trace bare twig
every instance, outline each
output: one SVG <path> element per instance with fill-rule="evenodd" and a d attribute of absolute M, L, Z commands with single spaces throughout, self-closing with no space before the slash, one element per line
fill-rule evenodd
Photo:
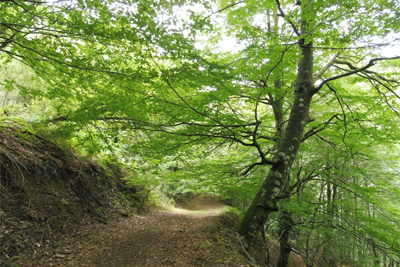
<path fill-rule="evenodd" d="M 203 20 L 205 20 L 212 16 L 213 15 L 221 12 L 227 9 L 237 5 L 246 2 L 243 0 L 241 1 L 240 1 L 236 3 L 234 3 L 223 8 L 212 13 L 204 18 Z"/>

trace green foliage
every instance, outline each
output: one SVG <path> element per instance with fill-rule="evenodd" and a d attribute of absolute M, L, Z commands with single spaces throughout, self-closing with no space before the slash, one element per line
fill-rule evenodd
<path fill-rule="evenodd" d="M 12 256 L 11 258 L 6 261 L 2 260 L 1 261 L 2 266 L 7 267 L 18 267 L 18 264 L 14 261 L 16 261 L 21 257 L 17 256 Z"/>
<path fill-rule="evenodd" d="M 44 136 L 51 136 L 66 147 L 73 147 L 78 155 L 94 157 L 105 167 L 124 165 L 126 169 L 127 199 L 158 199 L 149 190 L 167 191 L 172 196 L 194 192 L 221 195 L 227 202 L 243 210 L 247 208 L 280 156 L 277 152 L 283 142 L 283 134 L 293 129 L 288 120 L 302 81 L 303 44 L 314 47 L 311 76 L 315 89 L 304 131 L 298 154 L 293 152 L 294 164 L 289 166 L 290 180 L 285 190 L 290 196 L 290 202 L 280 203 L 281 209 L 289 211 L 295 222 L 296 248 L 307 262 L 316 261 L 322 243 L 335 244 L 330 256 L 340 262 L 347 262 L 346 246 L 352 246 L 353 259 L 367 266 L 373 264 L 373 256 L 399 258 L 399 187 L 398 142 L 400 138 L 399 123 L 399 59 L 382 60 L 381 49 L 398 44 L 400 6 L 392 1 L 249 1 L 233 3 L 229 1 L 146 1 L 138 2 L 109 0 L 68 2 L 50 4 L 35 2 L 2 2 L 0 33 L 1 68 L 0 77 L 0 120 L 28 125 Z M 219 47 L 227 35 L 238 44 L 234 51 L 225 51 Z M 169 197 L 159 194 L 160 202 L 169 202 Z M 134 186 L 142 189 L 133 193 L 128 190 Z"/>

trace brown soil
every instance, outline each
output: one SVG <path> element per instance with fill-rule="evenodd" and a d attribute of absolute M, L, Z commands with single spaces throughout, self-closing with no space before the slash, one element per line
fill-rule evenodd
<path fill-rule="evenodd" d="M 226 207 L 215 199 L 199 199 L 199 203 L 195 204 L 192 211 L 186 210 L 186 214 L 182 214 L 180 209 L 178 213 L 163 211 L 155 212 L 144 215 L 136 215 L 104 225 L 98 224 L 85 226 L 74 236 L 66 236 L 58 248 L 48 257 L 40 262 L 22 258 L 19 262 L 20 266 L 71 266 L 92 267 L 165 266 L 251 266 L 252 262 L 247 257 L 235 232 L 237 219 L 233 213 L 221 214 Z M 212 206 L 212 210 L 206 210 Z M 202 202 L 206 205 L 201 207 Z"/>
<path fill-rule="evenodd" d="M 93 245 L 90 250 L 80 251 L 85 256 L 67 264 L 67 266 L 147 266 L 247 266 L 246 261 L 239 252 L 236 256 L 232 249 L 232 244 L 227 243 L 227 238 L 223 236 L 218 224 L 221 218 L 217 216 L 226 208 L 223 204 L 214 202 L 212 211 L 203 210 L 201 206 L 197 206 L 197 211 L 202 209 L 201 213 L 180 209 L 178 213 L 165 211 L 155 212 L 144 216 L 136 215 L 120 222 L 105 226 L 101 232 L 92 233 L 88 238 Z M 187 214 L 182 214 L 183 210 Z"/>

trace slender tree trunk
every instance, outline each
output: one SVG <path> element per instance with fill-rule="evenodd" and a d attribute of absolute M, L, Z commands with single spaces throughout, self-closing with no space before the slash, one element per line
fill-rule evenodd
<path fill-rule="evenodd" d="M 374 261 L 374 266 L 378 267 L 381 266 L 380 263 L 380 259 L 378 251 L 377 251 L 375 242 L 373 236 L 371 236 L 370 238 L 372 253 L 373 251 L 374 258 L 373 263 Z M 368 214 L 368 217 L 373 218 L 375 213 L 374 213 L 373 209 L 371 213 L 370 205 L 366 202 L 365 202 L 367 214 Z"/>
<path fill-rule="evenodd" d="M 380 265 L 379 255 L 377 251 L 374 242 L 372 245 L 372 249 L 374 257 L 374 265 L 375 267 L 379 267 Z"/>
<path fill-rule="evenodd" d="M 280 246 L 280 251 L 278 260 L 277 267 L 289 267 L 291 266 L 290 261 L 291 257 L 291 253 L 292 247 L 290 243 L 290 236 L 293 226 L 293 221 L 291 215 L 291 213 L 285 210 L 283 210 L 280 215 L 279 219 L 280 233 L 280 240 L 279 238 Z"/>
<path fill-rule="evenodd" d="M 328 220 L 329 220 L 330 227 L 333 228 L 334 226 L 333 222 L 334 218 L 334 208 L 335 204 L 334 203 L 336 195 L 336 185 L 333 185 L 333 189 L 330 181 L 327 181 L 327 213 L 329 216 Z M 328 233 L 326 236 L 327 241 L 325 243 L 323 250 L 323 259 L 327 267 L 335 267 L 337 266 L 335 262 L 333 250 L 334 250 L 332 239 L 332 233 Z"/>

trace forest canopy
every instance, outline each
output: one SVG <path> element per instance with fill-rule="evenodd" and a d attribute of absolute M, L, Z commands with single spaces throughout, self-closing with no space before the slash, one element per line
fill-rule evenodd
<path fill-rule="evenodd" d="M 396 1 L 337 1 L 157 1 L 20 1 L 0 0 L 1 103 L 1 121 L 24 121 L 38 131 L 69 140 L 93 155 L 103 153 L 114 156 L 134 173 L 129 182 L 159 186 L 163 184 L 176 193 L 191 191 L 221 195 L 244 212 L 239 230 L 251 247 L 261 232 L 279 237 L 281 251 L 277 266 L 290 266 L 288 255 L 292 252 L 298 253 L 309 267 L 321 260 L 331 267 L 341 263 L 356 263 L 360 266 L 400 266 L 400 203 L 399 130 L 400 100 L 399 79 L 400 57 L 400 3 Z"/>

